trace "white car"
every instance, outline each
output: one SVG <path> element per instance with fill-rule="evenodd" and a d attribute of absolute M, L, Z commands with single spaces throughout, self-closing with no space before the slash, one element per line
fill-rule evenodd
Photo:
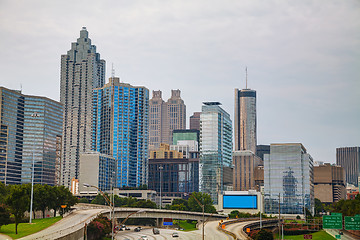
<path fill-rule="evenodd" d="M 139 240 L 148 240 L 150 239 L 146 236 L 141 236 Z"/>

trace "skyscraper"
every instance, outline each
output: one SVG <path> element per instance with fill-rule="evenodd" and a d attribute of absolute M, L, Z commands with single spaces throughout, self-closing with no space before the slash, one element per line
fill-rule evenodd
<path fill-rule="evenodd" d="M 240 90 L 235 88 L 235 109 L 234 113 L 235 119 L 234 129 L 235 133 L 235 150 L 251 150 L 255 155 L 256 151 L 257 138 L 256 133 L 256 91 L 249 89 L 244 89 Z"/>
<path fill-rule="evenodd" d="M 234 127 L 235 137 L 235 150 L 233 154 L 233 162 L 234 166 L 233 179 L 233 186 L 235 191 L 244 191 L 256 188 L 255 179 L 255 172 L 258 166 L 263 162 L 256 154 L 256 91 L 249 89 L 235 89 L 235 107 L 234 111 L 235 121 Z"/>
<path fill-rule="evenodd" d="M 206 193 L 210 194 L 215 205 L 218 201 L 217 195 L 225 190 L 229 190 L 227 186 L 232 186 L 232 123 L 229 114 L 220 107 L 221 103 L 217 102 L 203 102 L 202 111 L 200 118 L 200 172 L 199 177 L 200 191 Z"/>
<path fill-rule="evenodd" d="M 148 123 L 149 101 L 149 92 L 147 88 L 134 86 L 126 83 L 120 83 L 119 78 L 113 77 L 103 87 L 94 89 L 93 98 L 93 113 L 94 113 L 92 149 L 100 153 L 109 155 L 114 157 L 117 164 L 116 183 L 117 188 L 125 186 L 136 187 L 140 185 L 147 184 L 148 142 Z"/>
<path fill-rule="evenodd" d="M 159 91 L 153 91 L 153 96 L 150 100 L 150 124 L 149 122 L 150 130 L 150 148 L 153 150 L 158 149 L 161 143 L 172 144 L 172 131 L 179 129 L 186 129 L 186 107 L 180 95 L 181 91 L 179 90 L 171 90 L 171 96 L 166 103 L 162 98 L 162 93 L 159 89 Z"/>
<path fill-rule="evenodd" d="M 105 79 L 105 61 L 100 59 L 100 54 L 96 52 L 96 46 L 91 44 L 91 40 L 88 36 L 88 32 L 84 26 L 80 32 L 80 38 L 77 39 L 77 42 L 72 43 L 71 48 L 66 55 L 61 55 L 61 73 L 60 96 L 60 100 L 64 107 L 63 112 L 62 164 L 62 184 L 69 187 L 71 183 L 72 178 L 78 178 L 79 170 L 79 163 L 80 153 L 91 151 L 91 141 L 92 137 L 91 133 L 92 125 L 92 92 L 94 88 L 103 87 Z"/>
<path fill-rule="evenodd" d="M 34 183 L 54 185 L 58 183 L 57 176 L 54 169 L 58 168 L 57 155 L 57 143 L 62 133 L 62 105 L 58 102 L 45 97 L 24 95 L 20 91 L 12 90 L 0 87 L 0 131 L 0 181 L 6 184 L 19 184 L 31 182 L 33 167 L 34 165 Z"/>
<path fill-rule="evenodd" d="M 302 144 L 298 143 L 290 143 L 286 144 L 270 144 L 270 154 L 264 154 L 264 191 L 265 213 L 270 214 L 277 214 L 279 211 L 279 200 L 280 202 L 280 209 L 282 214 L 304 214 L 305 207 L 313 214 L 314 202 L 313 164 L 313 159 Z"/>
<path fill-rule="evenodd" d="M 200 130 L 200 116 L 201 112 L 194 112 L 192 116 L 190 116 L 190 129 Z"/>
<path fill-rule="evenodd" d="M 359 171 L 360 173 L 360 147 L 342 147 L 336 149 L 336 164 L 341 166 L 344 168 L 346 175 L 346 181 L 347 183 L 355 185 L 357 187 L 359 186 L 360 176 Z"/>

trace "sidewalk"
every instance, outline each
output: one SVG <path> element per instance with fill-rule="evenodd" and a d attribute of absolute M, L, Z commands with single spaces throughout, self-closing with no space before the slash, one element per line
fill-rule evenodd
<path fill-rule="evenodd" d="M 0 240 L 12 240 L 12 238 L 11 237 L 0 233 Z"/>

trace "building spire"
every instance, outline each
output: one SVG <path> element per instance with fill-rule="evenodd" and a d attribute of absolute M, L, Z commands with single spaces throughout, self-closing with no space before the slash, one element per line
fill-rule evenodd
<path fill-rule="evenodd" d="M 113 80 L 115 76 L 115 72 L 114 65 L 112 62 L 112 69 L 111 73 L 111 77 Z"/>
<path fill-rule="evenodd" d="M 248 78 L 247 67 L 247 65 L 245 70 L 246 72 L 246 89 L 248 89 L 247 84 L 248 86 Z"/>

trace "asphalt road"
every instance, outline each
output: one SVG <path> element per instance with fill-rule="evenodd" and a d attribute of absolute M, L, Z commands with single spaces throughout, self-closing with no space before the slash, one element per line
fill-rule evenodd
<path fill-rule="evenodd" d="M 348 233 L 344 231 L 343 234 L 342 236 L 341 234 L 341 239 L 344 240 L 354 240 L 359 239 L 353 236 L 354 235 L 348 234 Z M 336 236 L 334 235 L 339 235 L 339 230 L 331 229 L 325 229 L 325 231 L 334 237 Z"/>
<path fill-rule="evenodd" d="M 152 232 L 152 228 L 143 229 L 139 232 L 134 232 L 133 230 L 136 226 L 130 226 L 131 230 L 127 231 L 121 231 L 116 234 L 115 239 L 120 240 L 128 239 L 133 240 L 137 240 L 141 238 L 141 236 L 146 236 L 150 240 L 159 239 L 164 240 L 171 239 L 175 240 L 179 239 L 184 240 L 193 240 L 202 239 L 202 229 L 187 232 L 183 231 L 180 231 L 172 229 L 167 229 L 159 228 L 161 234 L 155 235 Z M 232 240 L 232 237 L 218 230 L 217 231 L 218 221 L 212 221 L 206 223 L 205 228 L 205 240 Z M 177 232 L 179 235 L 179 237 L 172 237 L 172 233 Z"/>
<path fill-rule="evenodd" d="M 247 222 L 242 222 L 230 224 L 225 227 L 226 230 L 231 232 L 235 234 L 239 239 L 245 239 L 247 238 L 247 234 L 244 233 L 240 230 L 246 225 L 255 222 L 259 222 L 257 221 L 245 221 Z"/>

